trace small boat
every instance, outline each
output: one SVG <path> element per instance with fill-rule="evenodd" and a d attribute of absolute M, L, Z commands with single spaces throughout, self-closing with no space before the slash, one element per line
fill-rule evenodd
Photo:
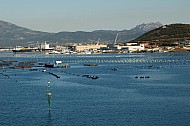
<path fill-rule="evenodd" d="M 69 68 L 70 67 L 69 64 L 65 63 L 62 63 L 62 61 L 55 61 L 55 63 L 47 63 L 46 62 L 45 67 L 54 68 Z"/>
<path fill-rule="evenodd" d="M 62 65 L 60 65 L 54 67 L 61 68 L 69 68 L 70 66 L 66 64 Z"/>
<path fill-rule="evenodd" d="M 48 53 L 50 54 L 60 54 L 62 53 L 54 50 L 50 52 Z"/>
<path fill-rule="evenodd" d="M 54 68 L 54 64 L 50 63 L 49 64 L 47 63 L 46 62 L 45 67 Z"/>
<path fill-rule="evenodd" d="M 84 66 L 98 66 L 98 64 L 84 64 Z"/>

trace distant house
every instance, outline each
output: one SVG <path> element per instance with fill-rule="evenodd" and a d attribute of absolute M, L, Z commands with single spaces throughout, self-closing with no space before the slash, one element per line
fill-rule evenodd
<path fill-rule="evenodd" d="M 112 44 L 106 46 L 108 47 L 104 47 L 100 49 L 104 52 L 114 52 L 119 51 L 117 52 L 123 51 L 128 52 L 141 51 L 145 50 L 145 48 L 144 44 L 131 43 L 129 44 L 125 45 L 127 46 L 120 45 L 116 45 Z"/>
<path fill-rule="evenodd" d="M 88 45 L 77 45 L 72 47 L 73 49 L 73 51 L 80 52 L 88 50 L 92 50 L 99 49 L 103 47 L 107 47 L 107 45 L 101 44 L 93 44 L 95 45 L 90 44 Z"/>
<path fill-rule="evenodd" d="M 145 50 L 145 45 L 143 44 L 131 43 L 126 46 L 122 46 L 120 47 L 122 51 L 123 50 L 128 50 L 128 52 L 141 51 Z"/>

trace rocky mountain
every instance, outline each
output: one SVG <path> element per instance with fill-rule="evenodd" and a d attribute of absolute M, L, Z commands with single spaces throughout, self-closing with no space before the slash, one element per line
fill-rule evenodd
<path fill-rule="evenodd" d="M 130 30 L 133 31 L 142 31 L 147 32 L 156 28 L 158 28 L 163 25 L 159 22 L 154 22 L 156 23 L 150 22 L 152 23 L 148 23 L 146 24 L 144 23 L 140 25 L 138 25 L 132 29 Z"/>
<path fill-rule="evenodd" d="M 148 42 L 153 44 L 162 45 L 168 45 L 173 44 L 177 42 L 190 41 L 190 24 L 172 24 L 168 25 L 165 25 L 163 26 L 150 31 L 141 36 L 136 39 L 133 40 L 133 42 Z"/>
<path fill-rule="evenodd" d="M 31 30 L 23 27 L 18 26 L 14 24 L 0 20 L 0 47 L 5 47 L 19 45 L 23 45 L 27 46 L 28 43 L 35 42 L 40 42 L 47 41 L 53 43 L 60 44 L 62 45 L 68 43 L 94 43 L 98 41 L 102 43 L 113 43 L 117 33 L 119 33 L 118 39 L 117 42 L 124 42 L 132 40 L 142 35 L 147 32 L 159 27 L 163 25 L 162 24 L 158 22 L 154 23 L 142 24 L 135 27 L 130 30 L 124 30 L 120 31 L 114 30 L 98 30 L 90 32 L 79 31 L 73 32 L 68 32 L 50 33 L 38 31 Z"/>

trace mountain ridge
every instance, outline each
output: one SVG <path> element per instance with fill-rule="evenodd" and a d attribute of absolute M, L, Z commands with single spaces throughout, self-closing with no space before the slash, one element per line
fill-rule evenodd
<path fill-rule="evenodd" d="M 162 24 L 158 22 L 154 23 L 153 22 L 145 24 L 146 23 L 144 23 L 133 28 L 129 30 L 120 30 L 122 31 L 116 30 L 97 30 L 90 32 L 81 31 L 71 32 L 66 32 L 66 31 L 54 33 L 45 32 L 41 31 L 37 31 L 26 28 L 7 22 L 0 20 L 0 41 L 1 47 L 9 46 L 22 45 L 26 46 L 28 42 L 42 42 L 46 41 L 62 45 L 68 43 L 93 43 L 98 41 L 96 40 L 99 40 L 103 43 L 113 43 L 114 40 L 117 33 L 119 33 L 118 42 L 124 42 L 132 40 L 142 35 L 147 32 L 160 26 L 162 26 Z"/>

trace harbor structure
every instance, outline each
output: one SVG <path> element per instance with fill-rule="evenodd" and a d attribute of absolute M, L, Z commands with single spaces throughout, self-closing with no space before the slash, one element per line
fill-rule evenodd
<path fill-rule="evenodd" d="M 49 52 L 53 50 L 53 48 L 50 48 L 48 43 L 44 42 L 45 43 L 40 43 L 42 44 L 35 46 L 37 47 L 28 47 L 16 46 L 12 51 L 15 53 L 44 53 Z"/>
<path fill-rule="evenodd" d="M 80 52 L 92 50 L 97 50 L 103 47 L 107 47 L 107 45 L 103 44 L 89 44 L 85 45 L 76 45 L 72 46 L 72 47 L 73 50 L 71 51 Z"/>

